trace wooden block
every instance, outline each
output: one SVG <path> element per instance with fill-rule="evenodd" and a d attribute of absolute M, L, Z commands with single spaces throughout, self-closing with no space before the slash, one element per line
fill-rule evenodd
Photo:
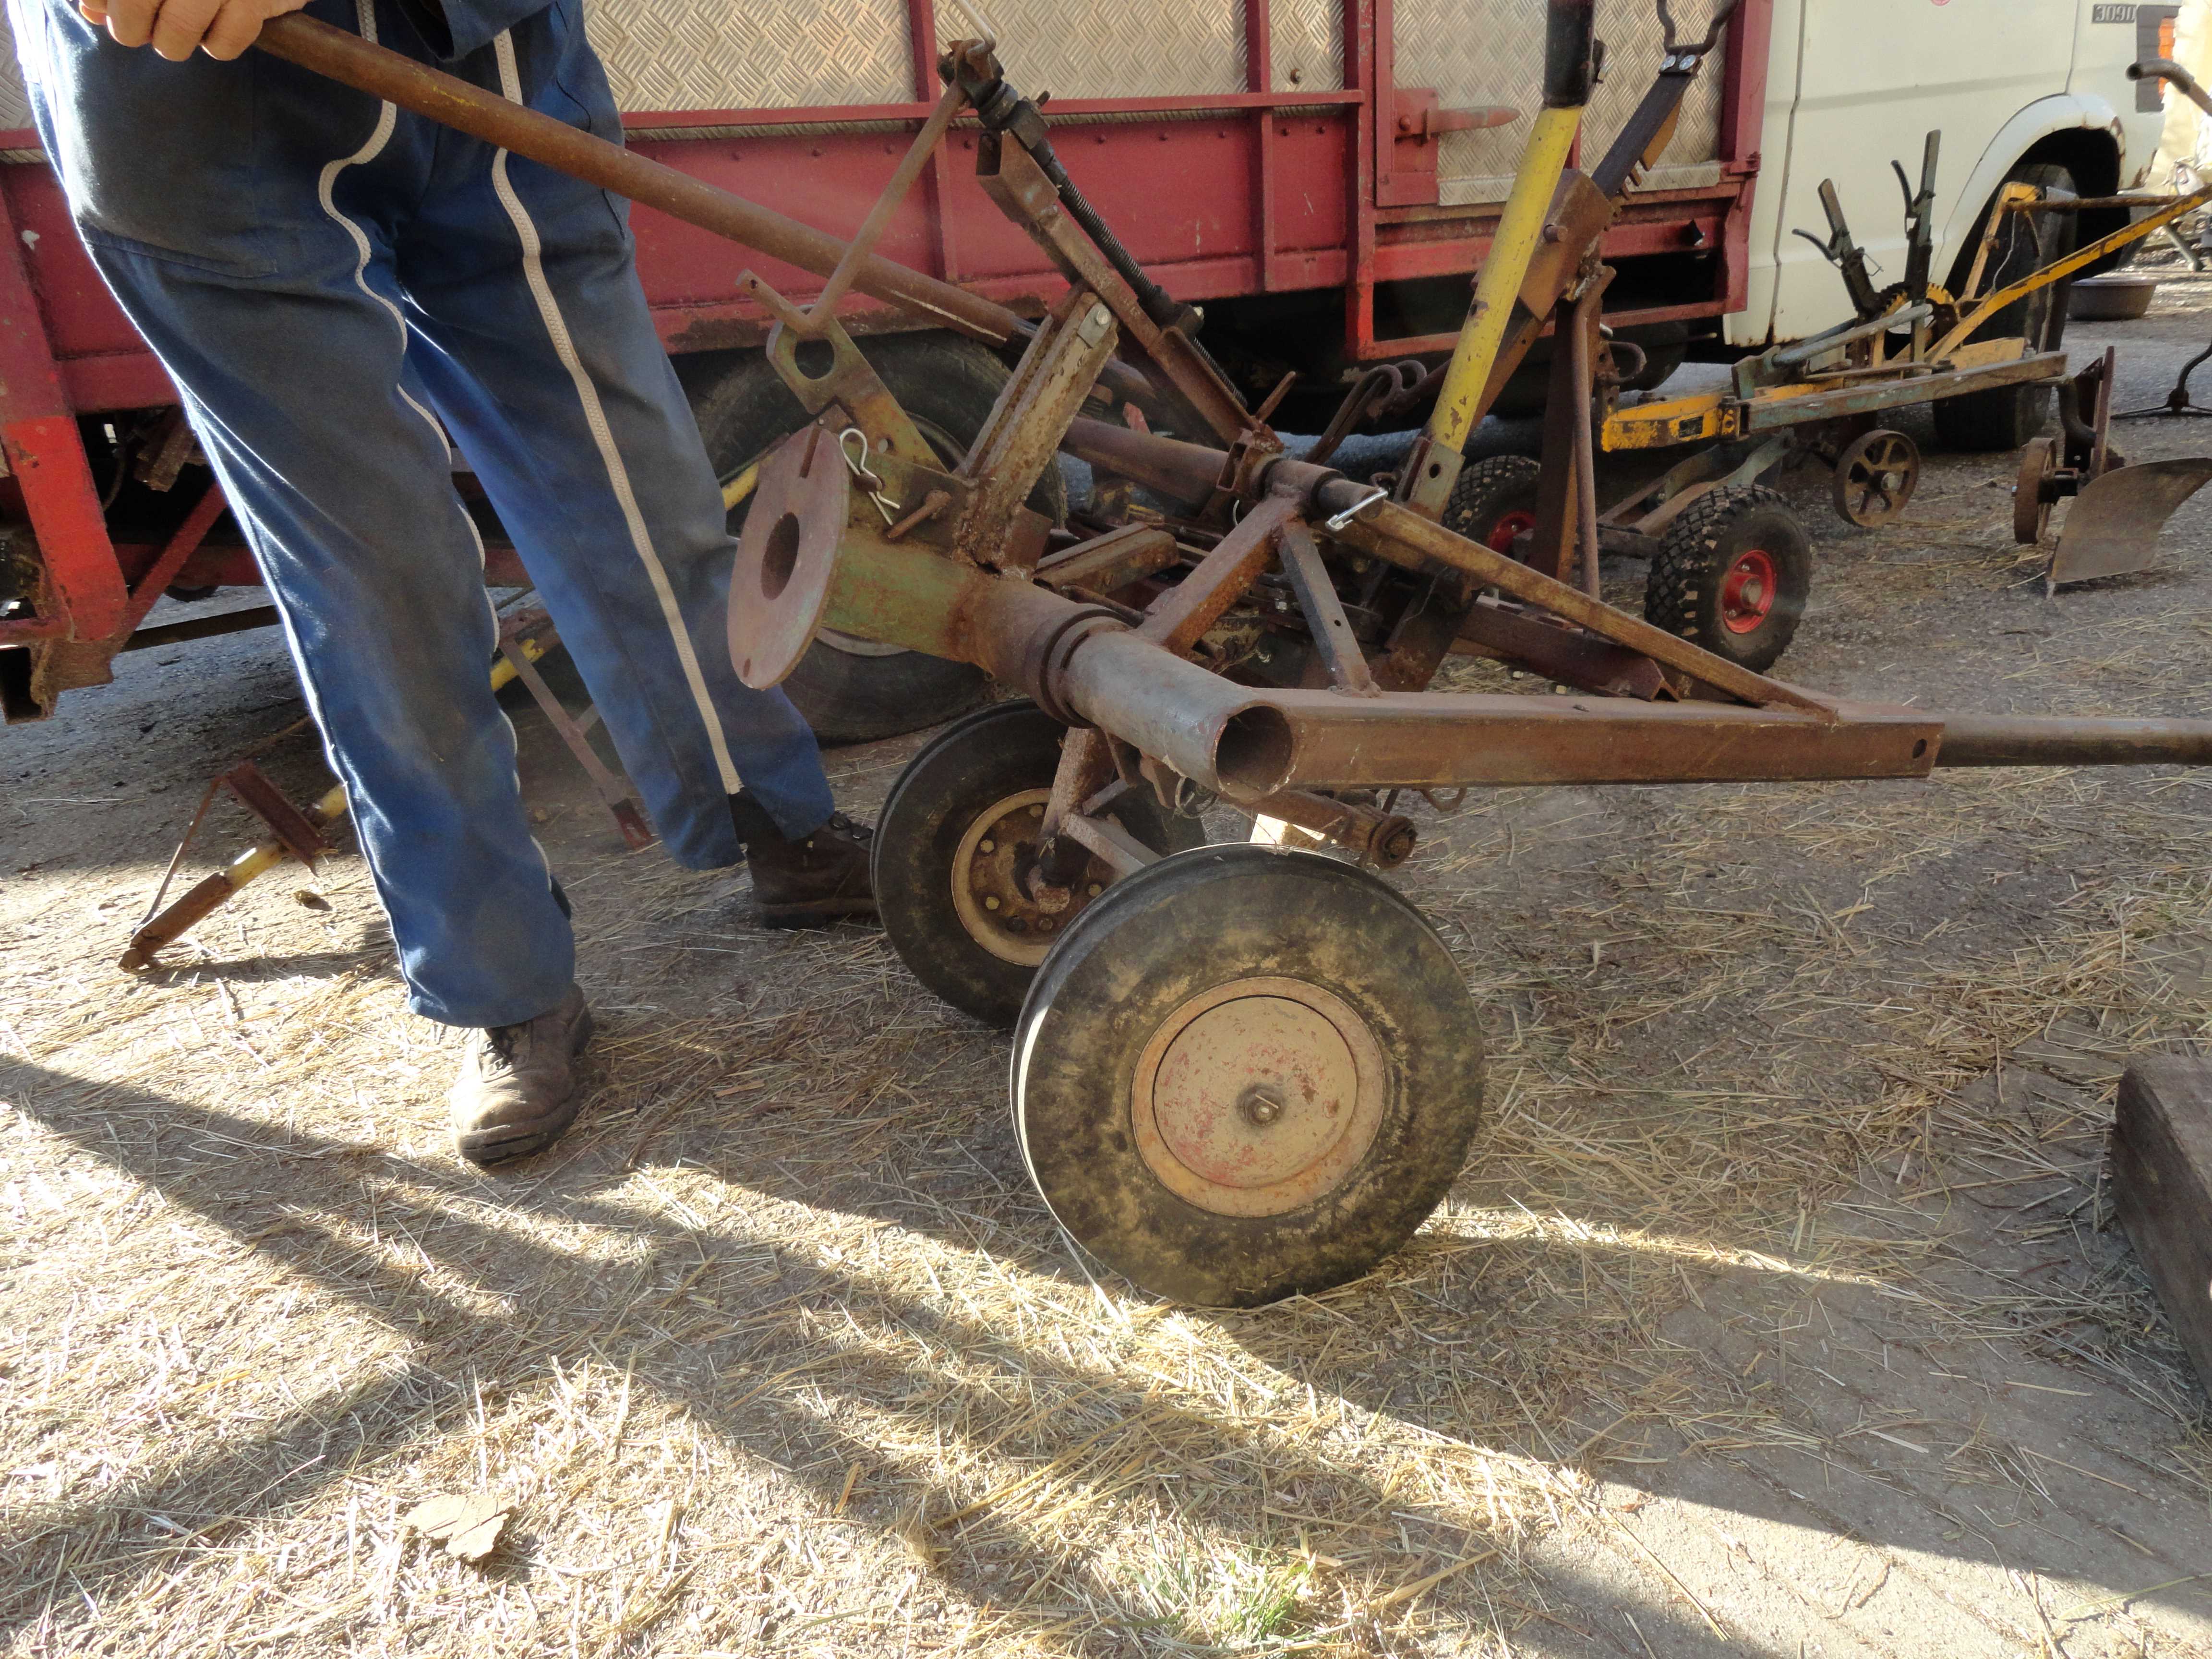
<path fill-rule="evenodd" d="M 2212 1061 L 2182 1056 L 2148 1056 L 2132 1061 L 2123 1076 L 2112 1141 L 2116 1211 L 2208 1390 L 2212 1389 Z"/>

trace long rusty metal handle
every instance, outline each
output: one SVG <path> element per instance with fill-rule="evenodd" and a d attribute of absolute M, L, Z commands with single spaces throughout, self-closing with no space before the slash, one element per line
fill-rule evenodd
<path fill-rule="evenodd" d="M 1948 768 L 2038 766 L 2212 765 L 2212 720 L 2172 718 L 2022 716 L 1977 714 L 1937 715 L 1944 722 L 1944 734 L 1935 764 Z"/>
<path fill-rule="evenodd" d="M 826 277 L 835 271 L 848 245 L 831 235 L 319 21 L 295 13 L 271 20 L 263 27 L 258 45 L 274 56 L 793 265 Z M 860 291 L 991 344 L 1005 343 L 1023 331 L 1017 314 L 989 300 L 878 256 L 869 257 L 853 280 Z"/>

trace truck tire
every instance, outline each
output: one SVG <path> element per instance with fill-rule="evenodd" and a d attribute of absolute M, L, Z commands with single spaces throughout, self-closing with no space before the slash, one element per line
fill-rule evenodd
<path fill-rule="evenodd" d="M 2051 417 L 2051 390 L 2047 385 L 1997 388 L 1940 400 L 1934 404 L 1933 419 L 1937 438 L 1948 449 L 1970 453 L 2014 452 L 2036 435 Z M 2016 217 L 1992 252 L 1989 290 L 2015 281 L 2069 252 L 2074 244 L 2074 217 L 2051 213 L 2025 221 Z M 1977 338 L 2027 337 L 2032 350 L 2056 350 L 2062 339 L 2067 316 L 2067 284 L 2054 284 L 2004 308 L 1981 328 Z M 2075 175 L 2063 164 L 2035 163 L 2014 168 L 2006 182 L 2031 185 L 2055 195 L 2075 194 Z M 1968 241 L 1963 280 L 1995 204 L 1993 201 Z"/>
<path fill-rule="evenodd" d="M 971 708 L 986 695 L 988 677 L 970 665 L 827 634 L 818 638 L 782 686 L 825 745 L 871 741 L 936 725 Z M 932 331 L 879 337 L 861 341 L 861 349 L 879 377 L 949 464 L 958 460 L 983 427 L 1011 371 L 983 346 L 949 334 Z M 687 374 L 693 410 L 718 477 L 726 484 L 805 423 L 805 411 L 762 356 L 749 352 Z M 1066 489 L 1056 465 L 1047 468 L 1028 504 L 1059 523 L 1066 518 Z M 748 507 L 742 502 L 728 515 L 731 534 L 739 532 Z"/>
<path fill-rule="evenodd" d="M 1645 620 L 1746 668 L 1762 672 L 1781 656 L 1795 635 L 1810 592 L 1813 550 L 1803 524 L 1780 494 L 1760 485 L 1717 488 L 1689 507 L 1668 530 L 1647 578 Z"/>

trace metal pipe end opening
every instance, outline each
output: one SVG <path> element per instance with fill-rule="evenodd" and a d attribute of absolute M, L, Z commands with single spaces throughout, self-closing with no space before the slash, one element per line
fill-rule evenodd
<path fill-rule="evenodd" d="M 1288 784 L 1296 744 L 1295 732 L 1290 719 L 1278 708 L 1257 704 L 1240 711 L 1225 720 L 1215 746 L 1215 772 L 1221 782 L 1232 791 L 1259 795 L 1271 794 Z"/>

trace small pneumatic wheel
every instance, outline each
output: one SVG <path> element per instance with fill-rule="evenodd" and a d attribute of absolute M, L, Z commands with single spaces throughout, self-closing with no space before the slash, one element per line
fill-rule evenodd
<path fill-rule="evenodd" d="M 1030 701 L 993 703 L 951 724 L 914 757 L 896 781 L 878 818 L 871 870 L 883 925 L 901 960 L 929 990 L 956 1007 L 995 1026 L 1013 1024 L 1035 972 L 1063 931 L 1115 879 L 1110 867 L 1094 859 L 1072 888 L 1073 900 L 1056 914 L 1036 904 L 1025 881 L 1036 861 L 1038 834 L 1053 786 L 1065 729 Z M 1204 828 L 1195 817 L 1165 813 L 1148 790 L 1131 790 L 1104 813 L 1144 845 L 1164 854 L 1200 845 Z"/>
<path fill-rule="evenodd" d="M 1834 465 L 1831 498 L 1837 512 L 1847 522 L 1862 528 L 1876 528 L 1890 524 L 1902 515 L 1916 490 L 1920 464 L 1918 447 L 1907 434 L 1892 430 L 1876 429 L 1857 438 L 1841 452 Z"/>
<path fill-rule="evenodd" d="M 1064 934 L 1032 987 L 1015 1034 L 1012 1091 L 1015 1128 L 1030 1174 L 1055 1217 L 1085 1249 L 1148 1292 L 1207 1306 L 1251 1306 L 1348 1282 L 1403 1246 L 1457 1179 L 1480 1118 L 1483 1054 L 1474 1008 L 1461 971 L 1431 926 L 1405 898 L 1372 874 L 1324 855 L 1225 844 L 1168 858 L 1112 888 Z"/>
<path fill-rule="evenodd" d="M 1810 594 L 1813 553 L 1811 541 L 1799 517 L 1778 492 L 1762 486 L 1735 486 L 1714 489 L 1698 500 L 1668 527 L 1648 577 L 1645 619 L 1745 668 L 1761 672 L 1780 657 L 1796 632 Z"/>
<path fill-rule="evenodd" d="M 1445 527 L 1499 554 L 1514 556 L 1516 538 L 1535 525 L 1540 473 L 1540 463 L 1525 456 L 1502 454 L 1466 467 L 1455 484 L 1442 520 Z"/>

